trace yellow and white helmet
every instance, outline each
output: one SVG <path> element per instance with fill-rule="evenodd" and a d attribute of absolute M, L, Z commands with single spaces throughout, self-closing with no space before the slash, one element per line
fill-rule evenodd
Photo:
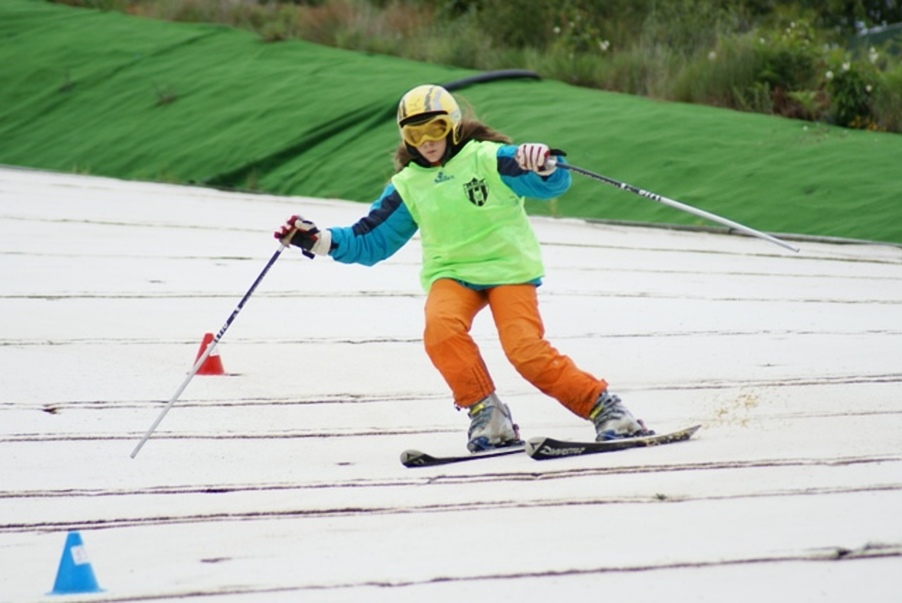
<path fill-rule="evenodd" d="M 416 147 L 426 140 L 438 140 L 452 133 L 454 145 L 459 142 L 460 126 L 462 116 L 460 108 L 452 95 L 442 87 L 437 85 L 421 85 L 410 90 L 402 98 L 398 107 L 397 121 L 402 137 L 406 143 Z"/>

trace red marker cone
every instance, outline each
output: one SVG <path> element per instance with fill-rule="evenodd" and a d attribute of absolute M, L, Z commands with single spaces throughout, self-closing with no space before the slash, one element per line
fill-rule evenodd
<path fill-rule="evenodd" d="M 214 350 L 205 360 L 196 374 L 203 375 L 225 375 L 221 359 L 217 351 Z M 195 359 L 195 364 L 204 353 L 209 345 L 213 342 L 214 336 L 212 333 L 206 333 L 203 339 L 202 343 Z"/>

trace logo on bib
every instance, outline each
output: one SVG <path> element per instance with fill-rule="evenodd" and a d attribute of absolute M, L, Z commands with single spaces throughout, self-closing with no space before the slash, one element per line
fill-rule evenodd
<path fill-rule="evenodd" d="M 434 180 L 434 184 L 439 184 L 445 182 L 453 180 L 454 176 L 447 176 L 444 172 L 440 171 Z"/>
<path fill-rule="evenodd" d="M 484 179 L 478 181 L 475 177 L 464 185 L 464 190 L 470 202 L 477 206 L 483 206 L 486 202 L 488 195 L 488 190 Z"/>

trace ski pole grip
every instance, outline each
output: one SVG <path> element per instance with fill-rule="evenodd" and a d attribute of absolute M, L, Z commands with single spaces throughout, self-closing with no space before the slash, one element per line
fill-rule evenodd
<path fill-rule="evenodd" d="M 563 157 L 567 155 L 567 153 L 560 149 L 549 149 L 549 157 L 547 158 L 543 167 L 543 170 L 550 170 L 556 167 L 558 163 L 557 157 Z"/>

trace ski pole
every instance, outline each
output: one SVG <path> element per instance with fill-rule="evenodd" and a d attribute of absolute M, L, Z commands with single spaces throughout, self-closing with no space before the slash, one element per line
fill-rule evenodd
<path fill-rule="evenodd" d="M 202 355 L 197 360 L 186 378 L 168 402 L 159 415 L 130 455 L 133 460 L 162 421 L 175 402 L 186 388 L 189 383 L 210 355 L 229 327 L 259 284 L 286 247 L 284 244 L 277 249 L 238 304 Z"/>
<path fill-rule="evenodd" d="M 801 250 L 771 235 L 756 230 L 720 216 L 639 188 L 603 175 L 595 173 L 571 164 L 559 163 L 551 157 L 545 165 L 554 165 L 580 174 L 590 178 L 633 193 L 680 210 L 712 221 L 745 233 L 768 241 L 794 252 L 798 252 Z"/>

